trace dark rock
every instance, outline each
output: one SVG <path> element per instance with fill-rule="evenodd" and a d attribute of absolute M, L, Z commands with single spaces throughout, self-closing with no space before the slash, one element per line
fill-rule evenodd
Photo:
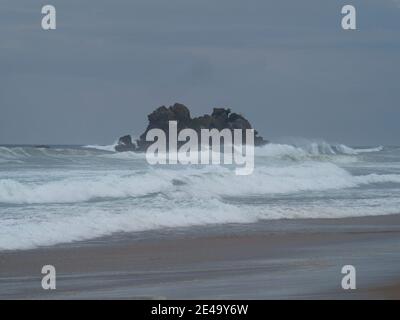
<path fill-rule="evenodd" d="M 137 149 L 136 144 L 134 144 L 132 143 L 132 139 L 130 135 L 127 135 L 120 138 L 118 144 L 115 148 L 116 151 L 119 152 L 133 151 L 137 151 Z"/>
<path fill-rule="evenodd" d="M 145 131 L 136 142 L 136 144 L 132 143 L 131 136 L 125 136 L 120 139 L 118 144 L 115 149 L 118 151 L 146 151 L 147 147 L 153 143 L 146 141 L 146 135 L 149 130 L 157 128 L 163 130 L 168 138 L 169 126 L 169 121 L 177 121 L 178 127 L 178 132 L 185 128 L 189 128 L 193 129 L 200 134 L 200 129 L 213 129 L 215 128 L 219 130 L 228 129 L 240 129 L 244 130 L 248 129 L 252 129 L 250 122 L 240 114 L 232 113 L 230 109 L 220 108 L 214 108 L 211 115 L 206 115 L 194 118 L 191 118 L 189 109 L 184 104 L 175 103 L 174 105 L 169 107 L 162 106 L 158 108 L 150 114 L 148 116 L 149 123 Z M 269 142 L 258 136 L 258 131 L 255 131 L 255 145 L 257 146 L 265 144 Z M 245 130 L 243 133 L 243 141 L 245 141 Z"/>
<path fill-rule="evenodd" d="M 183 186 L 187 184 L 187 183 L 184 182 L 184 181 L 177 179 L 173 179 L 172 182 L 173 185 L 176 186 Z"/>
<path fill-rule="evenodd" d="M 170 108 L 170 109 L 173 114 L 174 118 L 174 120 L 176 120 L 183 123 L 188 124 L 191 120 L 190 112 L 188 108 L 182 104 L 176 103 Z"/>

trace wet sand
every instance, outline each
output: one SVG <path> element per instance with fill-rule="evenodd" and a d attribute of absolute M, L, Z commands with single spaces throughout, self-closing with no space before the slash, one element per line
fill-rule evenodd
<path fill-rule="evenodd" d="M 95 240 L 53 247 L 30 250 L 0 252 L 0 299 L 7 299 L 396 299 L 400 298 L 400 215 L 387 216 L 343 219 L 319 219 L 267 221 L 255 225 L 237 225 L 215 226 L 129 235 L 122 234 Z M 341 288 L 341 270 L 343 265 L 355 265 L 357 272 L 357 290 L 346 291 Z M 57 289 L 52 291 L 41 289 L 41 270 L 43 265 L 55 265 L 57 272 Z"/>

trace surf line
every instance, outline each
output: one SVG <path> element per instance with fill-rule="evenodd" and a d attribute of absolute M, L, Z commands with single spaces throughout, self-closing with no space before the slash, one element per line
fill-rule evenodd
<path fill-rule="evenodd" d="M 178 126 L 177 121 L 169 121 L 167 133 L 163 130 L 159 128 L 154 128 L 148 131 L 146 135 L 146 142 L 154 142 L 146 149 L 146 159 L 148 163 L 153 165 L 158 164 L 202 164 L 206 165 L 210 164 L 210 158 L 212 165 L 217 165 L 224 164 L 229 165 L 236 164 L 235 175 L 250 175 L 254 170 L 254 129 L 225 129 L 221 130 L 215 129 L 200 129 L 200 138 L 196 130 L 189 128 L 181 129 L 178 134 Z"/>

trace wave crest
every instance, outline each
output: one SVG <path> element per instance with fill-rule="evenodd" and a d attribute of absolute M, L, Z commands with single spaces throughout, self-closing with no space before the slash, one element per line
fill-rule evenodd
<path fill-rule="evenodd" d="M 287 166 L 257 167 L 251 176 L 236 176 L 230 169 L 219 167 L 209 167 L 201 169 L 188 168 L 184 170 L 162 169 L 156 169 L 145 172 L 137 171 L 130 174 L 108 174 L 99 172 L 97 176 L 90 176 L 70 178 L 63 178 L 56 181 L 44 182 L 23 182 L 13 179 L 0 179 L 0 202 L 15 204 L 68 203 L 94 201 L 105 198 L 118 199 L 144 196 L 154 193 L 164 193 L 173 199 L 177 197 L 206 198 L 225 196 L 258 195 L 279 194 L 347 188 L 353 188 L 364 184 L 379 183 L 400 183 L 400 175 L 394 174 L 379 175 L 373 174 L 358 176 L 354 176 L 344 169 L 332 163 L 314 162 L 307 162 Z"/>

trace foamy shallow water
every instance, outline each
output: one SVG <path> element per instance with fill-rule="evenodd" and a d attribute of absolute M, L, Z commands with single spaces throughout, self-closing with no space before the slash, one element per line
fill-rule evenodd
<path fill-rule="evenodd" d="M 0 147 L 0 250 L 25 249 L 90 239 L 120 232 L 134 232 L 167 228 L 199 226 L 208 224 L 255 223 L 262 220 L 314 218 L 334 218 L 392 214 L 400 213 L 400 148 L 386 147 L 351 148 L 343 145 L 330 145 L 322 142 L 298 145 L 272 144 L 256 149 L 256 166 L 253 174 L 249 176 L 236 176 L 233 167 L 209 166 L 149 166 L 143 154 L 129 153 L 113 153 L 111 146 L 61 147 L 46 149 L 38 149 L 30 147 Z"/>

